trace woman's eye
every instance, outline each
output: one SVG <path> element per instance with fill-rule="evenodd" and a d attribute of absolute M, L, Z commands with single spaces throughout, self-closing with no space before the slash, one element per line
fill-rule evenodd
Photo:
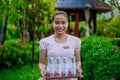
<path fill-rule="evenodd" d="M 55 24 L 59 24 L 58 20 L 57 22 L 56 20 Z"/>
<path fill-rule="evenodd" d="M 60 21 L 55 21 L 55 24 L 63 24 L 63 25 L 67 23 L 64 21 L 58 22 Z"/>
<path fill-rule="evenodd" d="M 63 20 L 62 24 L 66 24 L 65 20 L 64 22 Z"/>

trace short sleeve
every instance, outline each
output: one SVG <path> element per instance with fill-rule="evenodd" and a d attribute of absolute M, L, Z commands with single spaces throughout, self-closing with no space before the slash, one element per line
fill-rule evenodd
<path fill-rule="evenodd" d="M 76 38 L 75 43 L 76 43 L 75 48 L 76 49 L 80 49 L 81 47 L 81 40 L 78 38 Z"/>
<path fill-rule="evenodd" d="M 42 39 L 39 41 L 39 45 L 40 51 L 42 49 L 43 50 L 47 50 L 46 43 L 44 39 Z"/>

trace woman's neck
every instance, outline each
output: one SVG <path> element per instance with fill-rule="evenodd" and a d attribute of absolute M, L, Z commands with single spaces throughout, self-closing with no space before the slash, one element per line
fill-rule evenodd
<path fill-rule="evenodd" d="M 60 35 L 56 35 L 55 33 L 54 38 L 57 43 L 63 43 L 67 41 L 67 34 L 62 35 L 64 34 Z"/>
<path fill-rule="evenodd" d="M 60 35 L 62 34 L 58 35 L 60 34 L 55 34 L 55 38 L 60 39 L 65 39 L 67 36 L 67 34 L 64 34 Z"/>

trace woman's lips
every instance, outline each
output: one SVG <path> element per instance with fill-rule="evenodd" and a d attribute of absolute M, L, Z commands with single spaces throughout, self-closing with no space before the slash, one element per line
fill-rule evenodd
<path fill-rule="evenodd" d="M 58 32 L 62 32 L 64 29 L 57 29 Z"/>

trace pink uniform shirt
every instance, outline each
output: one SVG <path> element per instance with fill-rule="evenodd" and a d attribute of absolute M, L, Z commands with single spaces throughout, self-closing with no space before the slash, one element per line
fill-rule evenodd
<path fill-rule="evenodd" d="M 60 57 L 68 57 L 69 58 L 74 56 L 74 50 L 76 49 L 80 49 L 81 45 L 80 47 L 81 43 L 81 41 L 78 37 L 70 36 L 72 35 L 67 35 L 67 39 L 66 42 L 62 43 L 57 43 L 54 39 L 54 35 L 50 36 L 46 38 L 41 39 L 39 43 L 40 45 L 40 49 L 46 50 L 47 52 L 47 56 L 50 57 L 55 57 L 53 58 Z"/>
<path fill-rule="evenodd" d="M 69 58 L 74 57 L 74 50 L 76 49 L 80 49 L 81 45 L 81 41 L 78 37 L 72 36 L 67 34 L 67 40 L 65 42 L 61 43 L 57 43 L 54 39 L 54 35 L 52 35 L 48 37 L 44 38 L 39 41 L 40 47 L 40 49 L 48 51 L 47 52 L 47 56 L 48 58 L 51 57 L 57 58 L 58 57 L 65 57 Z M 72 79 L 74 78 L 70 79 L 71 80 L 78 80 L 76 79 Z M 68 62 L 69 64 L 69 61 Z"/>

